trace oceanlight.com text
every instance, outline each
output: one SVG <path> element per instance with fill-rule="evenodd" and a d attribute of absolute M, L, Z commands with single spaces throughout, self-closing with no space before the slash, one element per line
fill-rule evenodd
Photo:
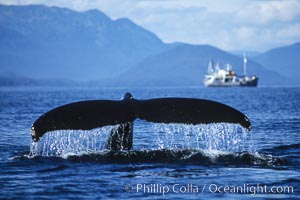
<path fill-rule="evenodd" d="M 274 186 L 259 184 L 226 185 L 216 184 L 203 184 L 199 185 L 195 184 L 180 184 L 176 183 L 172 184 L 147 184 L 139 183 L 137 184 L 127 184 L 125 187 L 125 191 L 134 193 L 155 194 L 160 194 L 165 195 L 169 193 L 187 194 L 208 193 L 215 193 L 226 194 L 224 193 L 233 194 L 247 194 L 251 195 L 262 194 L 294 194 L 294 186 L 277 186 L 279 185 Z"/>

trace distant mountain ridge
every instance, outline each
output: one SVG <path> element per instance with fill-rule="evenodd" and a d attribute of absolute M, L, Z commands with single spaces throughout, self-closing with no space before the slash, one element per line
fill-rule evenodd
<path fill-rule="evenodd" d="M 33 5 L 31 6 L 0 6 L 0 61 L 1 66 L 0 73 L 3 72 L 13 70 L 24 76 L 30 76 L 36 78 L 66 78 L 80 80 L 86 80 L 97 79 L 109 76 L 117 72 L 125 70 L 135 63 L 140 61 L 153 53 L 161 52 L 166 46 L 158 37 L 127 19 L 112 20 L 100 11 L 94 10 L 79 13 L 68 9 Z"/>
<path fill-rule="evenodd" d="M 0 85 L 10 84 L 14 85 L 23 84 L 28 85 L 54 83 L 50 80 L 59 80 L 57 84 L 72 83 L 70 80 L 82 82 L 95 81 L 104 85 L 121 86 L 131 85 L 138 86 L 153 85 L 157 86 L 168 85 L 203 85 L 202 80 L 207 68 L 208 61 L 212 59 L 222 65 L 230 63 L 238 74 L 242 74 L 242 57 L 231 54 L 209 45 L 190 45 L 182 43 L 165 44 L 153 33 L 137 25 L 129 19 L 121 19 L 113 20 L 98 10 L 91 10 L 83 12 L 78 12 L 64 8 L 37 5 L 23 6 L 0 6 Z M 273 72 L 273 67 L 269 68 L 269 62 L 254 58 L 248 58 L 248 75 L 254 74 L 260 77 L 259 85 L 282 85 L 295 83 L 287 78 L 281 76 L 280 70 Z M 9 73 L 17 75 L 9 77 Z M 263 68 L 268 65 L 268 69 Z"/>
<path fill-rule="evenodd" d="M 280 74 L 281 74 L 289 79 L 291 79 L 300 83 L 299 74 L 300 76 L 300 42 L 294 44 L 278 48 L 272 49 L 262 54 L 255 57 L 254 56 L 254 60 L 262 65 L 266 68 L 274 71 Z"/>

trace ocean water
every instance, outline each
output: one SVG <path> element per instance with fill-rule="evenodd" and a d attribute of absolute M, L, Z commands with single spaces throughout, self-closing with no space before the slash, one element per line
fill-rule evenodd
<path fill-rule="evenodd" d="M 171 88 L 138 88 L 128 89 L 124 88 L 70 87 L 0 87 L 0 199 L 134 199 L 138 198 L 153 199 L 216 199 L 299 199 L 300 195 L 300 88 L 209 88 L 193 87 Z M 138 119 L 134 124 L 134 142 L 132 151 L 111 152 L 105 149 L 105 143 L 111 127 L 105 127 L 87 131 L 56 131 L 48 133 L 37 143 L 31 142 L 30 131 L 31 124 L 43 113 L 57 106 L 75 101 L 95 99 L 109 99 L 118 100 L 127 91 L 131 92 L 136 99 L 143 99 L 163 97 L 189 97 L 215 100 L 229 105 L 246 114 L 251 121 L 253 129 L 250 133 L 237 125 L 225 123 L 193 126 L 181 124 L 163 124 L 147 123 Z"/>

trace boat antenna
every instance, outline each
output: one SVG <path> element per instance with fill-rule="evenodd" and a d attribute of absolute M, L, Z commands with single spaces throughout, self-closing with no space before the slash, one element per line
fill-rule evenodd
<path fill-rule="evenodd" d="M 247 74 L 246 70 L 247 60 L 246 53 L 244 53 L 243 56 L 243 64 L 244 72 L 244 76 L 248 75 Z"/>

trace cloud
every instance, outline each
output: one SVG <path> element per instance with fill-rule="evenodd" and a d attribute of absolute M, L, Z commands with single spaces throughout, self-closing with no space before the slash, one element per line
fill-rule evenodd
<path fill-rule="evenodd" d="M 280 22 L 287 22 L 298 18 L 300 14 L 300 2 L 295 0 L 279 0 L 275 1 L 253 1 L 248 4 L 244 5 L 237 13 L 235 17 L 235 21 L 261 25 L 265 25 L 269 23 Z"/>
<path fill-rule="evenodd" d="M 204 44 L 210 44 L 226 50 L 233 50 L 238 49 L 266 51 L 271 48 L 300 41 L 300 35 L 296 23 L 299 22 L 300 8 L 300 2 L 295 0 L 250 1 L 246 0 L 236 1 L 179 1 L 175 0 L 169 1 L 140 1 L 133 6 L 127 14 L 134 21 L 155 33 L 166 42 L 180 41 L 189 43 Z"/>

